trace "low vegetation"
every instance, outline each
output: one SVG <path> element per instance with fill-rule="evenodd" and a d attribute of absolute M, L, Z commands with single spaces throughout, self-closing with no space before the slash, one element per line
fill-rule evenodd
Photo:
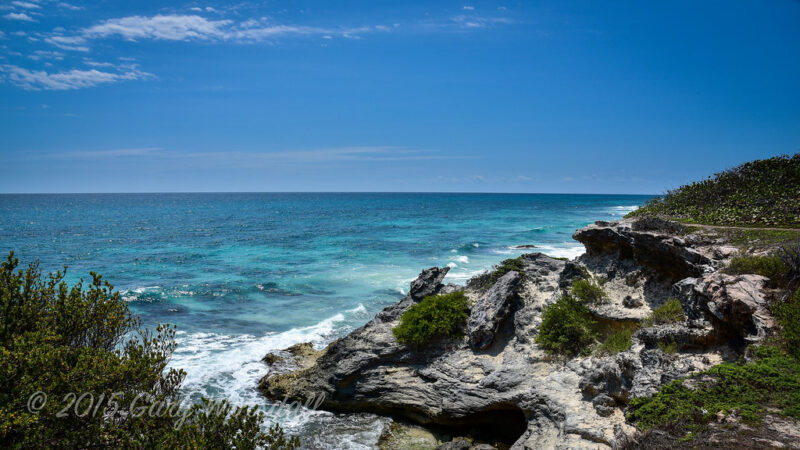
<path fill-rule="evenodd" d="M 774 310 L 775 315 L 782 327 L 783 338 L 786 350 L 796 357 L 800 358 L 800 289 L 798 289 L 793 296 L 775 305 Z"/>
<path fill-rule="evenodd" d="M 686 222 L 716 225 L 736 225 L 770 227 L 800 227 L 800 153 L 747 162 L 698 182 L 692 183 L 667 192 L 664 196 L 652 200 L 627 216 L 654 216 L 678 220 Z"/>
<path fill-rule="evenodd" d="M 608 300 L 608 296 L 604 290 L 594 280 L 588 279 L 582 279 L 574 282 L 571 291 L 573 295 L 586 304 L 597 304 L 605 302 Z"/>
<path fill-rule="evenodd" d="M 775 347 L 762 346 L 755 349 L 755 361 L 751 363 L 724 363 L 685 379 L 674 380 L 652 396 L 636 398 L 630 404 L 632 411 L 628 416 L 629 420 L 636 422 L 640 429 L 647 429 L 659 426 L 682 426 L 690 430 L 696 430 L 716 418 L 718 413 L 729 414 L 735 412 L 745 420 L 753 423 L 758 422 L 767 408 L 776 408 L 783 414 L 800 419 L 800 360 Z"/>
<path fill-rule="evenodd" d="M 776 256 L 743 255 L 732 258 L 730 264 L 725 270 L 726 273 L 739 275 L 740 274 L 756 274 L 768 277 L 773 285 L 780 286 L 785 284 L 789 275 L 790 267 L 784 263 L 782 259 Z"/>
<path fill-rule="evenodd" d="M 628 419 L 636 423 L 640 429 L 646 430 L 654 428 L 680 430 L 696 433 L 703 430 L 709 422 L 716 420 L 718 414 L 736 414 L 748 423 L 757 424 L 766 412 L 775 411 L 800 421 L 800 290 L 774 307 L 775 313 L 783 331 L 773 339 L 750 349 L 751 362 L 726 362 L 687 378 L 675 380 L 651 396 L 632 399 Z"/>
<path fill-rule="evenodd" d="M 490 287 L 496 283 L 501 277 L 511 271 L 515 271 L 523 273 L 524 264 L 522 260 L 522 256 L 519 257 L 503 260 L 499 265 L 495 266 L 493 270 L 476 276 L 469 280 L 467 284 L 469 288 L 480 289 L 485 289 Z"/>
<path fill-rule="evenodd" d="M 670 298 L 662 305 L 654 309 L 644 322 L 644 326 L 649 326 L 669 324 L 682 322 L 686 319 L 684 311 L 680 301 L 675 298 Z"/>
<path fill-rule="evenodd" d="M 585 355 L 590 353 L 597 337 L 597 324 L 585 305 L 571 295 L 564 295 L 556 302 L 544 308 L 542 315 L 542 320 L 536 340 L 548 353 L 570 356 Z"/>
<path fill-rule="evenodd" d="M 459 291 L 452 293 L 425 297 L 422 301 L 412 306 L 401 316 L 399 325 L 393 329 L 393 334 L 399 342 L 407 344 L 420 345 L 428 343 L 437 337 L 451 337 L 460 335 L 462 327 L 468 317 L 468 301 L 463 292 Z"/>
<path fill-rule="evenodd" d="M 629 350 L 632 346 L 632 336 L 636 330 L 636 327 L 626 327 L 610 334 L 598 348 L 597 352 L 602 355 L 603 354 L 611 355 Z"/>
<path fill-rule="evenodd" d="M 184 448 L 290 449 L 299 447 L 299 440 L 285 436 L 279 427 L 262 432 L 263 415 L 254 408 L 233 407 L 225 401 L 214 403 L 205 400 L 192 406 L 183 406 L 180 388 L 185 372 L 166 367 L 175 346 L 173 327 L 160 326 L 154 331 L 142 329 L 140 320 L 131 314 L 126 303 L 100 275 L 93 273 L 91 282 L 68 286 L 64 280 L 65 270 L 43 276 L 36 263 L 17 271 L 18 261 L 11 253 L 0 267 L 0 440 L 4 448 Z"/>

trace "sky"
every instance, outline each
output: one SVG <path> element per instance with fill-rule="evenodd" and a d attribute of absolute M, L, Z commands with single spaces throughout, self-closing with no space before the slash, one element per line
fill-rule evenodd
<path fill-rule="evenodd" d="M 180 2 L 164 1 L 0 0 L 0 192 L 193 192 L 342 191 L 533 192 L 657 194 L 748 160 L 800 151 L 800 2 L 796 0 L 752 1 L 354 1 Z"/>

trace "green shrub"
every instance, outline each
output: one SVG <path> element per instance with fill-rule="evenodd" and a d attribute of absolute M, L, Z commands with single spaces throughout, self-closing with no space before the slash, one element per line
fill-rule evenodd
<path fill-rule="evenodd" d="M 572 294 L 586 304 L 597 304 L 607 301 L 608 297 L 605 291 L 598 285 L 587 279 L 582 279 L 574 282 L 571 290 Z"/>
<path fill-rule="evenodd" d="M 627 216 L 658 216 L 691 222 L 718 225 L 746 225 L 800 227 L 800 197 L 796 188 L 800 185 L 800 154 L 795 154 L 748 162 L 705 179 L 667 192 L 664 196 L 653 199 L 645 205 Z"/>
<path fill-rule="evenodd" d="M 678 352 L 678 348 L 677 343 L 673 341 L 666 342 L 658 342 L 657 347 L 658 349 L 667 354 L 675 354 Z"/>
<path fill-rule="evenodd" d="M 412 306 L 401 316 L 399 325 L 393 329 L 393 334 L 399 342 L 419 345 L 427 343 L 436 337 L 455 336 L 460 334 L 462 326 L 468 317 L 468 302 L 462 290 L 454 293 L 426 297 L 417 304 Z"/>
<path fill-rule="evenodd" d="M 536 340 L 548 353 L 572 356 L 580 354 L 589 354 L 597 335 L 596 329 L 597 324 L 586 307 L 572 296 L 564 295 L 556 302 L 544 308 L 542 315 L 542 320 Z"/>
<path fill-rule="evenodd" d="M 263 433 L 261 429 L 263 415 L 254 408 L 232 408 L 226 401 L 218 404 L 225 414 L 217 415 L 201 405 L 186 409 L 180 406 L 180 386 L 185 374 L 182 370 L 167 369 L 167 362 L 175 347 L 174 328 L 159 325 L 154 332 L 140 328 L 140 320 L 129 312 L 127 304 L 99 274 L 91 273 L 92 281 L 85 285 L 82 281 L 70 288 L 63 280 L 65 271 L 43 276 L 35 263 L 17 272 L 18 261 L 12 252 L 0 267 L 0 440 L 5 448 L 231 448 L 295 448 L 299 446 L 297 439 L 287 439 L 277 432 Z M 176 414 L 135 414 L 139 407 L 175 405 Z M 39 390 L 48 396 L 48 400 L 38 412 L 28 409 L 28 399 Z M 77 409 L 67 409 L 65 418 L 56 416 L 67 406 L 70 392 L 77 397 L 89 392 Z M 176 429 L 175 416 L 186 417 L 185 425 Z M 93 412 L 87 414 L 88 395 L 92 396 Z"/>
<path fill-rule="evenodd" d="M 729 413 L 736 410 L 747 422 L 758 422 L 767 408 L 776 408 L 784 414 L 800 420 L 800 360 L 790 356 L 776 347 L 760 346 L 755 349 L 755 360 L 750 363 L 723 363 L 708 370 L 691 376 L 692 389 L 681 379 L 672 381 L 652 396 L 636 398 L 630 402 L 631 412 L 627 417 L 642 429 L 664 426 L 678 425 L 693 428 L 700 427 L 715 419 L 718 412 Z"/>
<path fill-rule="evenodd" d="M 614 354 L 626 351 L 630 349 L 632 345 L 632 336 L 636 329 L 635 327 L 626 327 L 609 335 L 603 343 L 598 348 L 598 352 L 601 354 Z"/>
<path fill-rule="evenodd" d="M 683 322 L 686 318 L 680 300 L 674 298 L 670 298 L 665 303 L 653 310 L 644 323 L 645 326 L 650 326 L 668 324 Z"/>
<path fill-rule="evenodd" d="M 775 315 L 782 327 L 783 331 L 782 335 L 787 347 L 788 351 L 794 355 L 800 358 L 800 289 L 798 289 L 792 297 L 776 305 L 775 310 Z"/>
<path fill-rule="evenodd" d="M 478 275 L 470 279 L 467 283 L 468 287 L 479 289 L 484 289 L 490 287 L 506 274 L 511 271 L 516 271 L 522 274 L 523 272 L 524 264 L 522 260 L 522 256 L 504 260 L 491 271 Z"/>
<path fill-rule="evenodd" d="M 776 286 L 784 286 L 788 281 L 790 268 L 781 258 L 774 256 L 751 256 L 739 256 L 732 258 L 730 265 L 725 270 L 726 273 L 739 275 L 740 274 L 757 274 L 767 277 Z"/>

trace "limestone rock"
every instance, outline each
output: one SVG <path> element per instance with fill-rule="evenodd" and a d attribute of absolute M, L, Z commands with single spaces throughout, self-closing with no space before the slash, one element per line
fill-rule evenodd
<path fill-rule="evenodd" d="M 476 303 L 472 305 L 469 319 L 467 325 L 467 331 L 470 346 L 476 350 L 483 350 L 490 346 L 500 328 L 504 324 L 516 305 L 517 295 L 517 290 L 521 278 L 519 273 L 515 271 L 510 271 L 500 278 L 485 295 L 482 295 Z"/>

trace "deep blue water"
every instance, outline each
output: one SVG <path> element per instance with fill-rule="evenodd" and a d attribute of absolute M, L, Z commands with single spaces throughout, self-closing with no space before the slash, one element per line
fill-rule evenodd
<path fill-rule="evenodd" d="M 309 340 L 320 346 L 360 325 L 385 306 L 399 299 L 423 267 L 452 265 L 447 281 L 459 283 L 505 258 L 523 254 L 514 245 L 533 244 L 546 254 L 574 257 L 584 249 L 570 238 L 574 230 L 596 220 L 616 220 L 648 199 L 641 195 L 464 194 L 222 193 L 217 194 L 150 194 L 0 195 L 0 251 L 14 250 L 22 262 L 39 259 L 45 272 L 69 265 L 68 278 L 72 283 L 92 270 L 102 273 L 120 292 L 148 327 L 163 321 L 177 325 L 179 346 L 171 364 L 187 371 L 186 392 L 231 399 L 235 402 L 266 403 L 252 388 L 268 369 L 258 360 L 269 350 Z M 373 434 L 359 435 L 353 421 L 366 420 L 364 429 L 374 428 L 370 418 L 352 418 L 344 424 L 320 413 L 319 417 L 289 424 L 295 432 L 318 435 L 323 443 L 335 433 L 351 434 L 349 446 L 367 445 Z"/>

